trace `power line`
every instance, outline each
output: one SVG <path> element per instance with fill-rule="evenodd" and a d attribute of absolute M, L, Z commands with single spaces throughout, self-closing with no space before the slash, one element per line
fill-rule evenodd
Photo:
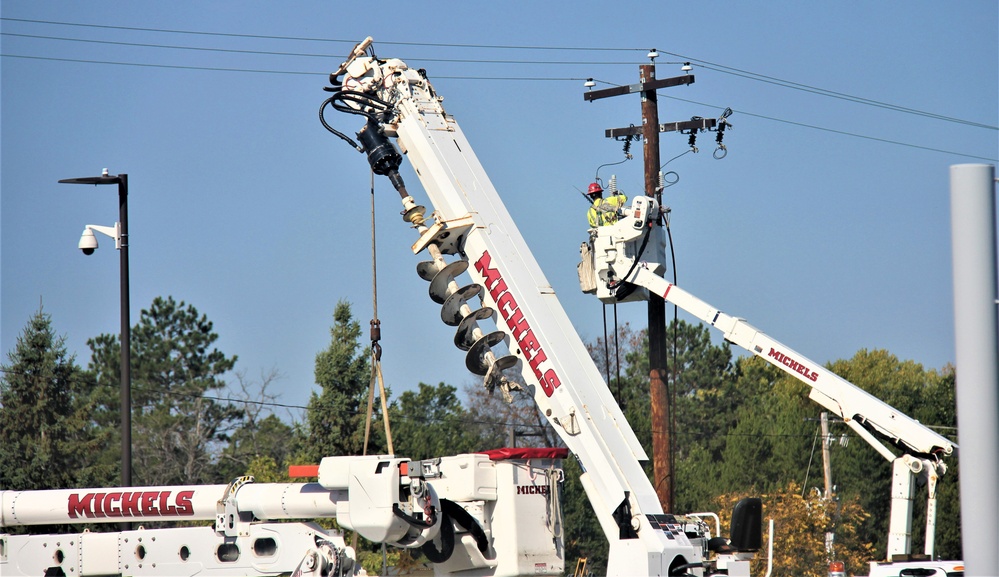
<path fill-rule="evenodd" d="M 302 72 L 283 70 L 270 70 L 214 67 L 158 64 L 123 62 L 65 58 L 34 56 L 4 53 L 0 55 L 4 57 L 50 61 L 108 65 L 172 69 L 193 70 L 219 72 L 234 72 L 268 74 L 321 76 L 328 77 L 328 72 Z"/>
<path fill-rule="evenodd" d="M 328 72 L 249 69 L 237 68 L 158 64 L 47 57 L 5 53 L 0 55 L 4 57 L 50 61 L 125 66 L 218 72 L 232 72 L 285 75 L 328 76 Z M 999 162 L 999 159 L 913 144 L 797 122 L 749 112 L 737 109 L 737 113 L 763 119 L 841 135 L 917 149 L 994 162 Z M 465 80 L 550 82 L 581 81 L 587 79 L 572 77 L 518 77 L 435 75 L 434 79 Z M 661 94 L 664 98 L 715 108 L 725 108 L 719 106 Z M 618 85 L 601 80 L 601 84 Z"/>
<path fill-rule="evenodd" d="M 705 66 L 705 68 L 711 69 L 724 73 L 788 88 L 856 103 L 939 120 L 992 130 L 999 130 L 999 127 L 953 117 L 946 116 L 892 104 L 808 86 L 782 80 L 737 73 L 728 71 L 722 69 Z"/>
<path fill-rule="evenodd" d="M 804 84 L 667 51 L 662 53 L 687 61 L 694 62 L 707 69 L 791 89 L 908 114 L 992 130 L 999 130 L 999 126 L 992 125 L 929 112 Z M 352 44 L 357 40 L 213 32 L 64 22 L 10 18 L 0 18 L 0 20 L 51 25 L 175 34 L 278 40 Z M 390 45 L 476 49 L 587 51 L 643 52 L 641 48 L 612 48 L 590 47 L 463 44 L 379 41 L 379 45 Z M 59 40 L 161 48 L 290 56 L 327 58 L 331 55 L 174 46 L 139 43 L 132 43 L 8 33 L 3 35 Z M 604 62 L 570 61 L 454 59 L 432 58 L 409 58 L 413 61 L 490 64 L 541 65 L 622 65 L 628 62 Z"/>
<path fill-rule="evenodd" d="M 0 36 L 49 40 L 120 46 L 193 51 L 295 57 L 301 57 L 330 59 L 334 55 L 328 54 L 272 51 L 188 46 L 139 42 L 130 42 L 75 38 L 4 32 L 0 32 Z M 486 64 L 535 65 L 587 66 L 616 65 L 635 64 L 631 61 L 529 60 L 452 58 L 437 58 L 415 57 L 406 59 L 415 62 L 462 63 Z"/>
<path fill-rule="evenodd" d="M 10 21 L 41 24 L 93 28 L 180 34 L 211 36 L 315 42 L 356 44 L 362 39 L 339 39 L 234 33 L 212 32 L 123 26 L 115 25 L 91 24 L 1 17 L 1 21 Z M 494 45 L 387 41 L 379 40 L 378 45 L 412 46 L 458 48 L 489 49 L 532 50 L 585 51 L 644 52 L 647 49 L 633 48 L 543 46 Z"/>

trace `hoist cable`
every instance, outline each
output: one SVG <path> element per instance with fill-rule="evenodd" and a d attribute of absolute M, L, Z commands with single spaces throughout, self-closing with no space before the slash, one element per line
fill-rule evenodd
<path fill-rule="evenodd" d="M 383 376 L 380 362 L 382 353 L 380 343 L 380 321 L 378 317 L 377 300 L 377 263 L 375 209 L 374 171 L 372 169 L 370 186 L 371 198 L 371 235 L 372 257 L 372 284 L 373 318 L 371 322 L 371 338 L 372 344 L 371 377 L 369 383 L 369 394 L 365 428 L 364 454 L 367 454 L 367 449 L 370 436 L 370 429 L 373 411 L 374 394 L 376 383 L 379 391 L 388 453 L 394 455 L 394 447 L 392 437 Z"/>
<path fill-rule="evenodd" d="M 676 433 L 676 404 L 677 380 L 679 368 L 678 361 L 678 307 L 674 303 L 673 334 L 673 360 L 671 378 L 666 381 L 667 391 L 667 400 L 670 416 L 668 425 L 671 443 L 675 443 Z M 673 241 L 669 224 L 668 214 L 664 224 L 669 242 L 673 275 L 673 285 L 677 285 L 676 261 Z M 675 471 L 675 452 L 671 449 L 669 453 L 670 471 Z"/>
<path fill-rule="evenodd" d="M 606 312 L 607 304 L 602 302 L 603 326 L 604 350 L 604 367 L 605 377 L 608 387 L 610 384 L 610 377 L 609 348 L 609 342 L 607 328 L 607 317 Z M 619 398 L 617 402 L 621 402 Z"/>
<path fill-rule="evenodd" d="M 615 301 L 613 310 L 614 312 L 614 337 L 615 359 L 617 378 L 617 382 L 618 402 L 621 403 L 621 367 L 620 360 L 618 323 L 617 306 L 617 302 Z"/>

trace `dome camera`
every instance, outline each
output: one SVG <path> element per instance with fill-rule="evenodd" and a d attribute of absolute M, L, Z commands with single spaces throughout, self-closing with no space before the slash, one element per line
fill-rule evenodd
<path fill-rule="evenodd" d="M 98 243 L 93 231 L 88 226 L 83 232 L 79 241 L 78 248 L 82 251 L 84 255 L 92 255 L 98 247 Z"/>

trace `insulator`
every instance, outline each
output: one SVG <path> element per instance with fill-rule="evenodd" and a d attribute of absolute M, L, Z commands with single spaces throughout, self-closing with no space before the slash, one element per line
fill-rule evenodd
<path fill-rule="evenodd" d="M 609 195 L 613 196 L 618 193 L 616 179 L 616 175 L 612 175 L 609 180 L 608 187 Z"/>

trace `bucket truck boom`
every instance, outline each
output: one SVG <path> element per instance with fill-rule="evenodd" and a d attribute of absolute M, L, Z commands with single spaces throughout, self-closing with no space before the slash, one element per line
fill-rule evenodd
<path fill-rule="evenodd" d="M 762 332 L 742 319 L 727 314 L 662 278 L 664 264 L 655 261 L 665 253 L 649 249 L 649 238 L 658 233 L 654 223 L 660 216 L 660 208 L 652 197 L 638 196 L 615 225 L 591 229 L 592 239 L 584 258 L 591 259 L 581 270 L 592 270 L 592 277 L 580 280 L 584 291 L 594 287 L 597 297 L 606 302 L 616 302 L 619 295 L 657 295 L 720 331 L 726 340 L 765 360 L 810 387 L 810 398 L 832 413 L 841 417 L 846 424 L 893 465 L 892 507 L 887 548 L 888 557 L 911 554 L 912 504 L 915 478 L 922 474 L 927 475 L 928 500 L 925 554 L 932 556 L 935 521 L 935 494 L 937 479 L 947 470 L 943 458 L 952 454 L 957 445 L 851 383 Z"/>

